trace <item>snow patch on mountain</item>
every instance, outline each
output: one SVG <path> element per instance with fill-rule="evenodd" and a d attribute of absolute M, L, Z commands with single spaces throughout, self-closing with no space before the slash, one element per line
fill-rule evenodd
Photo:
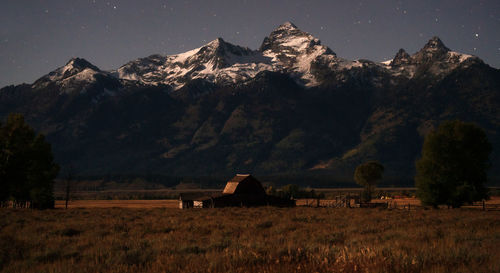
<path fill-rule="evenodd" d="M 180 54 L 174 55 L 169 58 L 169 61 L 173 63 L 183 63 L 188 59 L 198 53 L 201 48 L 201 47 Z"/>
<path fill-rule="evenodd" d="M 393 60 L 394 59 L 389 59 L 391 60 L 387 60 L 380 63 L 385 66 L 390 66 L 390 65 Z"/>
<path fill-rule="evenodd" d="M 462 63 L 469 59 L 474 58 L 474 56 L 457 52 L 451 51 L 449 52 L 448 53 L 448 60 L 454 62 Z"/>

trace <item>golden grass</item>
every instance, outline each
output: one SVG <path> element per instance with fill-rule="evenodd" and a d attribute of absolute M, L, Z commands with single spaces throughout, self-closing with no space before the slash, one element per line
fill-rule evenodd
<path fill-rule="evenodd" d="M 258 208 L 193 209 L 187 210 L 160 208 L 145 209 L 109 208 L 77 209 L 40 211 L 8 209 L 0 209 L 0 271 L 5 272 L 214 272 L 500 272 L 500 212 L 462 209 L 446 210 L 385 210 L 373 209 L 277 208 L 264 207 Z"/>
<path fill-rule="evenodd" d="M 170 199 L 171 200 L 71 200 L 68 205 L 68 208 L 179 208 L 178 200 L 174 200 Z M 379 200 L 373 199 L 372 202 L 383 203 L 390 202 L 392 207 L 404 207 L 409 204 L 413 207 L 417 207 L 421 206 L 420 200 L 416 198 L 399 198 L 401 199 Z M 308 205 L 312 206 L 316 205 L 316 199 L 300 199 L 296 202 L 298 206 L 304 206 Z M 485 203 L 488 206 L 496 206 L 500 205 L 500 197 L 493 197 Z M 336 200 L 320 199 L 320 206 L 324 206 L 326 207 L 332 204 Z M 65 200 L 56 200 L 55 208 L 65 208 Z"/>
<path fill-rule="evenodd" d="M 68 208 L 179 208 L 179 200 L 73 200 L 68 203 Z M 61 200 L 56 200 L 55 208 L 65 208 L 65 201 Z"/>
<path fill-rule="evenodd" d="M 407 208 L 409 204 L 411 208 L 422 208 L 421 202 L 418 198 L 412 197 L 407 198 L 389 199 L 386 200 L 374 199 L 370 202 L 375 203 L 388 203 L 390 208 Z M 500 196 L 494 196 L 485 202 L 486 209 L 493 210 L 500 210 Z M 314 199 L 299 199 L 295 202 L 297 206 L 316 206 L 318 200 Z M 332 199 L 320 199 L 319 205 L 323 207 L 333 207 L 336 201 Z M 482 209 L 481 202 L 477 202 L 474 206 L 464 205 L 464 208 L 469 208 Z"/>

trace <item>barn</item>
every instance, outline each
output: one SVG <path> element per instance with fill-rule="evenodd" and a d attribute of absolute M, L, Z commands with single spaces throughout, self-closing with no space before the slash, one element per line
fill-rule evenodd
<path fill-rule="evenodd" d="M 179 200 L 179 208 L 183 209 L 188 208 L 205 208 L 228 207 L 232 207 L 236 206 L 243 207 L 268 206 L 275 206 L 286 207 L 295 206 L 295 202 L 296 201 L 266 194 L 265 190 L 260 182 L 250 174 L 238 174 L 229 180 L 221 193 L 208 196 L 200 195 L 193 195 L 181 194 Z"/>

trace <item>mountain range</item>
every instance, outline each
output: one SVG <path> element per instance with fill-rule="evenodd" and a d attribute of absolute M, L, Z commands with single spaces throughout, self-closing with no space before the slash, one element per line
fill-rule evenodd
<path fill-rule="evenodd" d="M 411 55 L 401 48 L 390 61 L 379 63 L 368 60 L 348 60 L 341 57 L 315 37 L 287 21 L 272 31 L 257 51 L 236 45 L 218 38 L 203 46 L 180 54 L 166 56 L 153 55 L 131 61 L 112 71 L 104 71 L 82 58 L 73 58 L 65 65 L 29 84 L 0 88 L 0 118 L 11 112 L 22 112 L 30 124 L 46 135 L 60 164 L 76 166 L 80 173 L 92 175 L 131 173 L 177 175 L 228 175 L 245 172 L 259 174 L 327 174 L 351 178 L 355 167 L 362 162 L 371 159 L 379 160 L 385 167 L 387 177 L 410 178 L 415 174 L 414 161 L 418 158 L 425 135 L 445 120 L 456 119 L 473 122 L 484 128 L 493 145 L 491 177 L 500 177 L 500 70 L 491 67 L 477 57 L 449 50 L 438 37 L 434 37 L 417 52 Z"/>

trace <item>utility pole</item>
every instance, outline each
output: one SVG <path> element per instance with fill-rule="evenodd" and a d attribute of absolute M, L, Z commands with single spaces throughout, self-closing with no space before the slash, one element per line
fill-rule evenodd
<path fill-rule="evenodd" d="M 69 208 L 68 207 L 68 203 L 70 198 L 70 194 L 72 189 L 72 185 L 74 178 L 74 169 L 72 165 L 70 165 L 67 170 L 67 172 L 65 178 L 65 209 Z"/>

